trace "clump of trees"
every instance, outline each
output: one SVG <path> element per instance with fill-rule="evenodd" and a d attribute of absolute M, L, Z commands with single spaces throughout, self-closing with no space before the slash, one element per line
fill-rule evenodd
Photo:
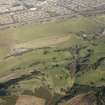
<path fill-rule="evenodd" d="M 92 65 L 90 63 L 89 58 L 92 54 L 94 52 L 90 49 L 87 49 L 87 54 L 86 52 L 85 56 L 81 56 L 81 50 L 85 48 L 79 45 L 74 45 L 76 46 L 72 46 L 69 50 L 69 51 L 72 56 L 72 60 L 70 61 L 69 68 L 71 74 L 73 75 L 78 72 L 81 71 L 87 70 L 91 69 Z"/>

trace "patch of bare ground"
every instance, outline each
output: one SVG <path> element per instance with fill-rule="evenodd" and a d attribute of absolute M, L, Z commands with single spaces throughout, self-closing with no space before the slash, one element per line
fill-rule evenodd
<path fill-rule="evenodd" d="M 59 105 L 97 105 L 97 99 L 95 95 L 96 94 L 92 92 L 88 92 L 90 93 L 81 94 L 71 99 L 66 102 L 58 104 Z"/>
<path fill-rule="evenodd" d="M 17 100 L 15 105 L 45 105 L 45 100 L 41 98 L 33 96 L 23 95 L 24 96 L 19 96 Z"/>

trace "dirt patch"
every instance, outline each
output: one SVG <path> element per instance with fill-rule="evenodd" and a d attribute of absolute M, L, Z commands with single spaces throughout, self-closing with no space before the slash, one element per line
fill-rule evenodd
<path fill-rule="evenodd" d="M 96 103 L 97 99 L 94 93 L 93 92 L 89 92 L 89 93 L 79 95 L 71 99 L 66 102 L 58 104 L 59 105 L 97 105 L 97 101 Z"/>
<path fill-rule="evenodd" d="M 33 96 L 19 96 L 19 98 L 17 100 L 15 105 L 45 105 L 45 100 L 44 99 Z"/>

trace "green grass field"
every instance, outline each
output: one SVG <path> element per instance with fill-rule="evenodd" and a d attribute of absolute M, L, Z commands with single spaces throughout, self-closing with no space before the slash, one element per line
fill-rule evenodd
<path fill-rule="evenodd" d="M 100 30 L 100 24 L 93 20 L 95 19 L 91 17 L 83 18 L 85 17 L 81 17 L 79 18 L 74 18 L 66 20 L 60 21 L 61 22 L 56 22 L 41 24 L 35 24 L 23 26 L 20 26 L 15 28 L 11 28 L 6 30 L 0 31 L 0 42 L 3 47 L 3 44 L 5 49 L 5 46 L 7 50 L 7 48 L 9 49 L 15 45 L 16 44 L 20 44 L 20 43 L 22 44 L 23 42 L 32 41 L 36 39 L 38 39 L 46 37 L 54 36 L 69 35 L 67 34 L 71 32 L 76 33 L 80 33 L 81 31 L 83 32 L 92 33 Z M 1 49 L 0 52 L 2 53 Z M 3 56 L 2 54 L 1 58 Z"/>
<path fill-rule="evenodd" d="M 70 62 L 72 57 L 71 52 L 70 54 L 69 48 L 76 45 L 83 46 L 89 46 L 85 49 L 80 52 L 80 56 L 85 56 L 87 53 L 87 49 L 93 49 L 94 51 L 90 58 L 89 59 L 92 64 L 97 61 L 100 57 L 105 57 L 105 50 L 103 46 L 105 46 L 105 40 L 103 39 L 99 39 L 95 40 L 94 38 L 93 42 L 91 41 L 85 40 L 80 36 L 84 33 L 88 35 L 86 36 L 91 39 L 90 36 L 95 34 L 98 33 L 103 34 L 99 31 L 101 30 L 105 27 L 100 23 L 95 21 L 93 17 L 81 17 L 77 18 L 74 18 L 66 20 L 63 20 L 59 22 L 55 22 L 42 24 L 31 24 L 33 25 L 20 26 L 15 28 L 11 28 L 6 30 L 0 31 L 0 75 L 1 79 L 4 76 L 15 72 L 16 73 L 21 72 L 19 73 L 27 72 L 32 69 L 39 69 L 40 71 L 45 73 L 44 77 L 43 75 L 33 76 L 33 78 L 29 80 L 20 81 L 18 84 L 23 90 L 30 90 L 34 91 L 36 87 L 37 88 L 41 86 L 41 85 L 48 86 L 53 90 L 59 93 L 59 90 L 60 92 L 63 87 L 63 89 L 67 89 L 68 87 L 72 87 L 73 83 L 75 82 L 75 78 L 72 78 L 70 73 L 67 67 Z M 94 79 L 94 85 L 97 85 L 102 77 L 104 77 L 104 69 L 102 72 L 98 78 L 98 76 L 99 70 L 95 71 L 95 74 L 93 70 L 92 71 L 86 72 L 85 73 L 80 75 L 76 78 L 76 82 L 82 84 L 91 84 L 91 80 Z M 30 48 L 34 48 L 34 50 L 26 53 L 24 53 L 18 56 L 12 56 L 6 59 L 3 59 L 5 56 L 10 55 L 10 50 L 13 48 L 22 48 L 20 47 Z M 92 43 L 93 43 L 97 44 L 96 45 L 95 47 Z M 97 16 L 97 18 L 102 19 L 104 18 L 101 18 Z M 69 50 L 65 50 L 64 51 L 65 48 Z M 42 43 L 42 46 L 39 45 Z M 14 88 L 10 88 L 11 90 Z M 48 47 L 50 48 L 45 48 Z M 41 81 L 44 80 L 43 82 Z"/>
<path fill-rule="evenodd" d="M 103 86 L 105 85 L 105 68 L 104 70 L 98 69 L 95 71 L 91 70 L 91 71 L 85 73 L 81 73 L 81 74 L 77 76 L 77 80 L 76 83 L 84 85 L 94 86 L 98 87 Z"/>

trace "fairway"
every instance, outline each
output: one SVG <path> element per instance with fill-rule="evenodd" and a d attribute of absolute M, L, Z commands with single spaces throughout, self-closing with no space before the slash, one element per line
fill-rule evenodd
<path fill-rule="evenodd" d="M 36 38 L 35 40 L 29 41 L 24 43 L 18 44 L 15 46 L 13 47 L 16 48 L 37 48 L 50 47 L 57 44 L 64 42 L 70 39 L 70 35 L 62 35 L 60 36 L 52 36 L 41 38 Z"/>

